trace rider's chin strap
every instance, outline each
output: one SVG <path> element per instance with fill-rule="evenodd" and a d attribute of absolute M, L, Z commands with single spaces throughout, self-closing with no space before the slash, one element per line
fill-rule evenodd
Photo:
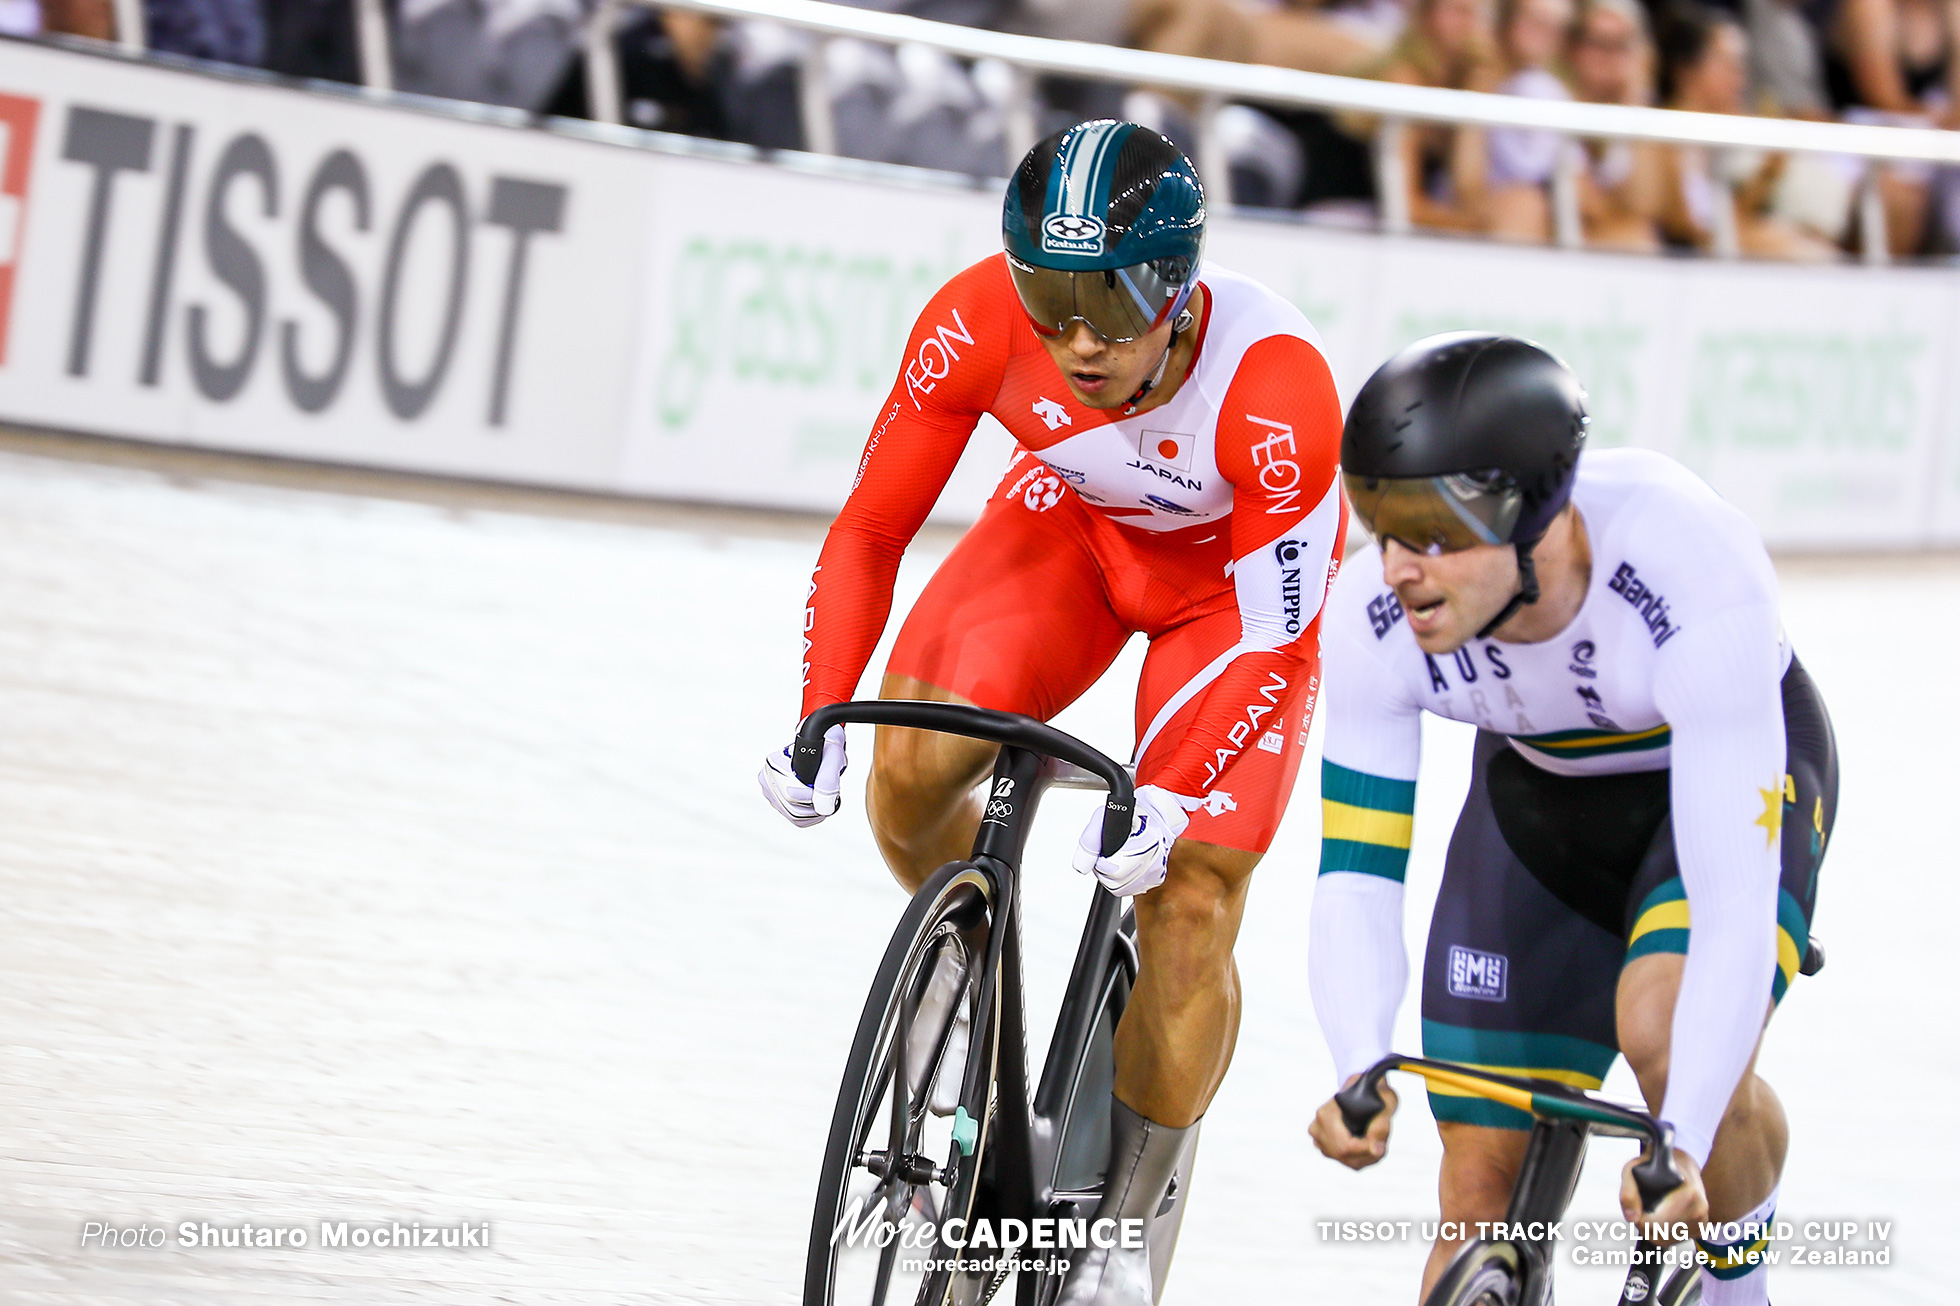
<path fill-rule="evenodd" d="M 1134 415 L 1137 406 L 1161 381 L 1171 356 L 1175 349 L 1181 332 L 1189 328 L 1195 320 L 1189 310 L 1185 309 L 1180 312 L 1173 323 L 1170 339 L 1163 356 L 1154 372 L 1125 402 L 1124 416 Z"/>
<path fill-rule="evenodd" d="M 1541 595 L 1532 555 L 1536 540 L 1527 542 L 1518 542 L 1515 546 L 1520 577 L 1520 588 L 1509 601 L 1476 635 L 1477 640 L 1487 638 L 1524 606 L 1536 603 Z"/>

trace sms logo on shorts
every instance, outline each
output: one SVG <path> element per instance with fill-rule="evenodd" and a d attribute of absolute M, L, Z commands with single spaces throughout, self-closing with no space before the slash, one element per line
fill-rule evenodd
<path fill-rule="evenodd" d="M 4 363 L 13 292 L 24 232 L 27 192 L 40 101 L 13 95 L 0 95 L 0 363 Z"/>
<path fill-rule="evenodd" d="M 1453 996 L 1484 1001 L 1504 1002 L 1507 996 L 1508 960 L 1506 956 L 1454 945 L 1449 949 L 1448 966 L 1448 992 Z"/>

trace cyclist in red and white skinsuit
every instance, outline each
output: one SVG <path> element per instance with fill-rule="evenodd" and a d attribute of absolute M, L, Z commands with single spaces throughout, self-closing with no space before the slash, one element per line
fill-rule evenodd
<path fill-rule="evenodd" d="M 1133 415 L 1081 403 L 1028 325 L 999 254 L 954 277 L 928 305 L 908 341 L 905 365 L 868 443 L 851 496 L 830 530 L 815 570 L 807 614 L 803 713 L 852 697 L 886 623 L 901 554 L 931 510 L 983 412 L 994 415 L 1019 445 L 979 521 L 940 568 L 903 625 L 887 671 L 985 706 L 1049 719 L 1089 688 L 1136 631 L 1151 637 L 1137 700 L 1138 779 L 1192 801 L 1187 837 L 1258 853 L 1271 841 L 1298 763 L 1318 668 L 1317 616 L 1341 534 L 1343 507 L 1333 474 L 1341 420 L 1335 389 L 1312 328 L 1297 310 L 1261 285 L 1212 265 L 1199 281 L 1190 372 L 1166 402 Z M 970 847 L 970 831 L 955 841 L 915 866 L 921 876 Z"/>
<path fill-rule="evenodd" d="M 1099 813 L 1077 863 L 1135 902 L 1143 969 L 1118 1033 L 1115 1134 L 1142 1131 L 1144 1155 L 1168 1156 L 1218 1088 L 1236 1035 L 1239 990 L 1231 955 L 1251 871 L 1273 837 L 1300 765 L 1318 681 L 1319 614 L 1346 528 L 1336 470 L 1342 415 L 1316 332 L 1295 308 L 1260 284 L 1212 265 L 1196 271 L 1204 209 L 1194 173 L 1167 141 L 1131 124 L 1090 123 L 1042 143 L 1009 186 L 1009 249 L 958 273 L 926 306 L 909 338 L 899 376 L 871 432 L 849 500 L 831 528 L 814 574 L 806 617 L 802 713 L 852 697 L 885 626 L 901 555 L 933 506 L 983 413 L 995 416 L 1019 443 L 1005 474 L 974 525 L 940 567 L 901 628 L 883 683 L 883 696 L 959 701 L 1049 719 L 1090 687 L 1137 631 L 1150 639 L 1136 701 L 1138 819 L 1129 844 L 1110 858 L 1095 857 Z M 938 865 L 967 855 L 981 815 L 974 788 L 991 770 L 996 746 L 958 737 L 880 729 L 866 802 L 880 845 L 899 880 L 915 890 Z M 1015 231 L 1050 231 L 1064 244 L 1088 229 L 1112 249 L 1160 209 L 1173 182 L 1192 204 L 1189 259 L 1075 273 L 1034 264 L 1041 250 L 1016 251 Z M 844 741 L 837 727 L 815 788 L 798 785 L 781 754 L 763 768 L 764 790 L 784 814 L 803 823 L 834 811 Z M 1134 1301 L 1117 1266 L 1078 1297 L 1073 1273 L 1063 1301 Z M 1124 340 L 1104 292 L 1155 308 Z M 1148 185 L 1160 185 L 1155 207 L 1134 214 Z M 1051 313 L 1042 295 L 1059 287 L 1065 302 Z M 1148 1215 L 1163 1193 L 1130 1200 Z"/>

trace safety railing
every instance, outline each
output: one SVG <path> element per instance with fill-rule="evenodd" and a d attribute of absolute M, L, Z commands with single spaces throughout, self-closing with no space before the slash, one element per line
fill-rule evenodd
<path fill-rule="evenodd" d="M 1402 149 L 1411 122 L 1537 130 L 1579 140 L 1628 140 L 1715 148 L 1851 156 L 1865 162 L 1855 205 L 1860 251 L 1869 264 L 1887 261 L 1884 213 L 1877 186 L 1877 169 L 1886 162 L 1960 164 L 1960 133 L 1926 128 L 1803 121 L 1528 98 L 1425 87 L 989 31 L 811 0 L 598 0 L 585 32 L 585 70 L 592 117 L 608 123 L 622 122 L 622 95 L 614 36 L 631 8 L 679 8 L 735 19 L 764 20 L 815 34 L 798 72 L 804 144 L 814 154 L 836 154 L 837 138 L 825 81 L 825 45 L 836 38 L 922 46 L 968 60 L 997 60 L 1012 70 L 1012 89 L 1005 117 L 1006 158 L 1017 158 L 1037 140 L 1036 74 L 1051 74 L 1196 95 L 1197 163 L 1218 210 L 1231 208 L 1229 170 L 1216 119 L 1227 103 L 1280 105 L 1354 113 L 1372 118 L 1380 225 L 1386 232 L 1405 233 L 1412 227 Z M 388 21 L 382 0 L 354 0 L 365 84 L 387 90 L 392 84 Z M 1580 151 L 1561 149 L 1550 188 L 1555 241 L 1566 248 L 1583 244 L 1578 181 Z M 1712 235 L 1715 253 L 1732 258 L 1739 252 L 1732 192 L 1715 207 Z M 141 0 L 115 0 L 121 44 L 142 49 Z"/>

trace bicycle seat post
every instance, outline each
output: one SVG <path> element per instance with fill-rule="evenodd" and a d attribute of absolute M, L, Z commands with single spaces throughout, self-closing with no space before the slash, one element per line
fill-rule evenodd
<path fill-rule="evenodd" d="M 983 802 L 982 820 L 970 855 L 977 861 L 984 857 L 1018 869 L 1044 784 L 1043 770 L 1047 759 L 1035 752 L 1012 745 L 1003 745 Z"/>

